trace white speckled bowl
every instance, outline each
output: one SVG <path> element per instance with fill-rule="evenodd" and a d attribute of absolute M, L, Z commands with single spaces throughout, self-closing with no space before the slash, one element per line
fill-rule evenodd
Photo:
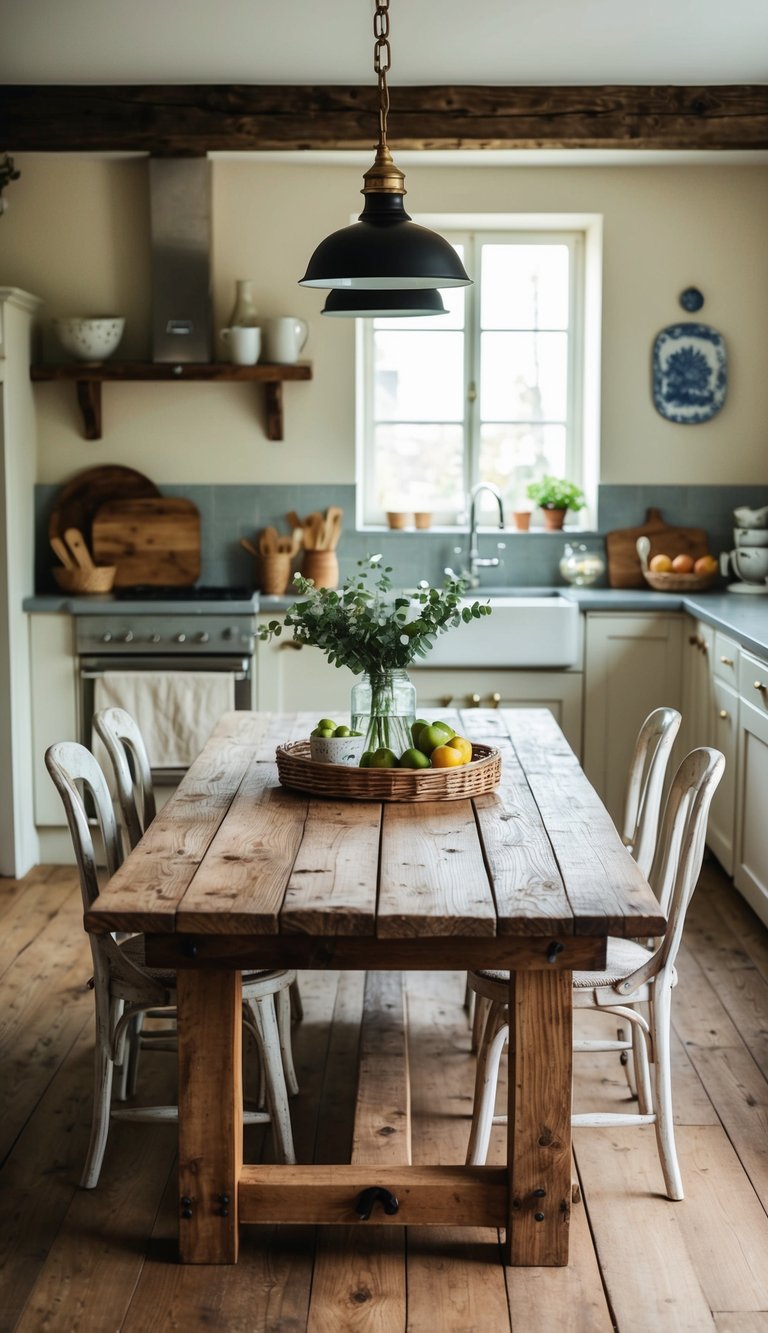
<path fill-rule="evenodd" d="M 125 317 L 105 316 L 107 317 L 62 317 L 53 320 L 54 329 L 63 348 L 75 358 L 84 361 L 100 361 L 109 357 L 116 349 L 122 337 L 125 324 Z"/>
<path fill-rule="evenodd" d="M 358 766 L 364 750 L 365 737 L 361 735 L 346 737 L 310 737 L 310 758 L 316 762 L 330 764 L 340 764 L 348 766 Z"/>

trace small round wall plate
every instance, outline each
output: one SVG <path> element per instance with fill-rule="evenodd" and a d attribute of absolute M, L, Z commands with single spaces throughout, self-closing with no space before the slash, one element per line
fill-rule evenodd
<path fill-rule="evenodd" d="M 688 287 L 679 295 L 679 305 L 689 313 L 694 313 L 701 309 L 704 303 L 704 297 L 701 291 L 694 287 Z"/>
<path fill-rule="evenodd" d="M 725 346 L 721 335 L 707 325 L 696 323 L 679 323 L 663 329 L 655 339 L 652 356 L 652 386 L 654 407 L 664 418 L 679 424 L 700 424 L 714 417 L 722 409 L 726 396 L 727 378 Z"/>

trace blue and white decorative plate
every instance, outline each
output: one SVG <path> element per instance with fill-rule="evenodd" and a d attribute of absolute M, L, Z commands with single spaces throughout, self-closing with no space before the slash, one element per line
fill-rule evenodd
<path fill-rule="evenodd" d="M 726 352 L 722 336 L 711 327 L 698 323 L 679 323 L 667 327 L 658 334 L 653 346 L 652 369 L 654 406 L 663 417 L 679 424 L 698 424 L 709 420 L 719 412 L 725 402 L 727 383 Z"/>

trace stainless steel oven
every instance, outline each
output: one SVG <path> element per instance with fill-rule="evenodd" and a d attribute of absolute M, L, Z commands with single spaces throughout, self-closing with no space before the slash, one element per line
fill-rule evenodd
<path fill-rule="evenodd" d="M 207 611 L 195 605 L 167 610 L 159 604 L 148 610 L 142 605 L 111 606 L 109 612 L 77 616 L 75 630 L 79 665 L 80 721 L 82 743 L 92 747 L 92 717 L 100 695 L 111 694 L 111 702 L 122 702 L 131 712 L 130 700 L 141 700 L 152 733 L 152 690 L 159 680 L 181 695 L 176 708 L 181 727 L 189 726 L 188 738 L 181 737 L 177 748 L 183 750 L 195 745 L 194 727 L 209 722 L 214 707 L 248 709 L 254 706 L 255 622 L 254 610 Z M 176 755 L 166 760 L 160 741 L 155 756 L 149 745 L 154 780 L 160 784 L 177 783 L 190 760 Z M 120 699 L 120 686 L 130 689 L 125 702 Z M 189 693 L 189 683 L 194 681 L 194 692 Z"/>

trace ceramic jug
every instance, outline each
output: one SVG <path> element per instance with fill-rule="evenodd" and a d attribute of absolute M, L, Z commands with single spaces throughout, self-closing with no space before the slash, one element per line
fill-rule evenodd
<path fill-rule="evenodd" d="M 274 317 L 264 322 L 265 347 L 265 358 L 269 363 L 284 364 L 291 364 L 296 362 L 307 340 L 309 331 L 307 322 L 295 317 Z"/>

